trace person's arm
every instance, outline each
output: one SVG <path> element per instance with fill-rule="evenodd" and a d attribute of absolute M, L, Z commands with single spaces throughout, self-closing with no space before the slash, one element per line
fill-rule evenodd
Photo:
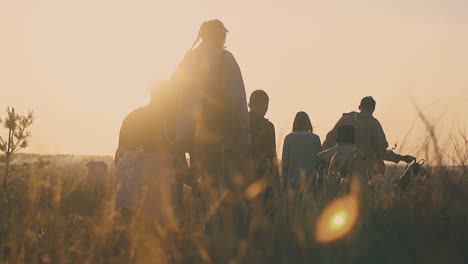
<path fill-rule="evenodd" d="M 317 154 L 322 151 L 324 150 L 322 146 L 321 140 L 319 136 L 317 136 L 317 143 L 318 141 L 317 148 Z"/>
<path fill-rule="evenodd" d="M 114 160 L 114 164 L 117 164 L 122 155 L 124 150 L 128 148 L 129 144 L 128 131 L 128 121 L 125 119 L 122 123 L 119 135 L 119 140 L 118 147 L 116 151 Z"/>
<path fill-rule="evenodd" d="M 224 86 L 229 92 L 232 104 L 233 110 L 237 115 L 239 124 L 239 144 L 248 146 L 250 143 L 250 126 L 247 103 L 245 87 L 241 71 L 239 66 L 236 60 L 230 52 L 224 51 Z"/>
<path fill-rule="evenodd" d="M 384 155 L 384 160 L 396 163 L 403 161 L 407 163 L 410 163 L 416 160 L 416 158 L 410 155 L 402 155 L 398 154 L 391 150 L 387 150 Z"/>
<path fill-rule="evenodd" d="M 374 145 L 376 149 L 375 149 L 379 156 L 381 158 L 386 161 L 397 163 L 401 161 L 403 161 L 407 163 L 409 163 L 415 160 L 416 159 L 412 156 L 408 155 L 403 156 L 396 153 L 391 150 L 387 149 L 389 145 L 382 127 L 379 121 L 376 121 L 376 130 L 374 134 Z"/>
<path fill-rule="evenodd" d="M 269 146 L 271 147 L 270 151 L 270 155 L 272 171 L 271 176 L 273 177 L 272 180 L 272 185 L 275 197 L 279 197 L 281 193 L 281 180 L 279 174 L 278 162 L 276 148 L 276 140 L 275 129 L 274 125 L 270 122 L 269 135 Z"/>
<path fill-rule="evenodd" d="M 114 165 L 118 165 L 117 164 L 121 156 L 121 152 L 120 148 L 117 148 L 115 154 L 114 161 Z"/>
<path fill-rule="evenodd" d="M 375 132 L 374 130 L 372 141 L 373 139 L 373 145 L 378 158 L 384 159 L 386 155 L 387 149 L 389 145 L 382 127 L 379 121 L 375 119 L 375 128 L 374 126 Z"/>
<path fill-rule="evenodd" d="M 199 94 L 196 92 L 197 90 L 196 80 L 193 78 L 200 76 L 196 72 L 198 59 L 196 55 L 193 51 L 189 51 L 178 65 L 170 78 L 172 90 L 172 104 L 171 108 L 173 109 L 173 127 L 174 131 L 173 138 L 174 143 L 179 150 L 187 152 L 191 151 L 191 147 L 193 142 L 193 137 L 195 133 L 196 121 L 194 107 L 196 107 L 199 101 Z"/>
<path fill-rule="evenodd" d="M 284 141 L 283 147 L 282 158 L 281 163 L 282 161 L 282 172 L 283 186 L 286 190 L 286 188 L 288 185 L 288 178 L 289 160 L 289 154 L 290 156 L 289 149 L 289 144 L 288 137 L 286 137 Z"/>
<path fill-rule="evenodd" d="M 174 85 L 174 87 L 179 88 L 184 87 L 188 82 L 189 84 L 193 75 L 191 72 L 194 67 L 193 68 L 194 61 L 194 57 L 193 52 L 189 51 L 177 66 L 170 78 L 171 81 Z"/>
<path fill-rule="evenodd" d="M 324 174 L 324 170 L 323 169 L 324 163 L 320 157 L 319 158 L 319 153 L 323 151 L 323 150 L 320 137 L 318 136 L 316 136 L 316 143 L 317 141 L 315 148 L 315 157 L 317 161 L 316 166 L 316 175 L 314 176 L 316 181 L 318 185 L 321 185 L 322 183 L 322 179 Z"/>
<path fill-rule="evenodd" d="M 276 150 L 276 139 L 275 128 L 273 124 L 271 123 L 269 123 L 266 137 L 267 151 L 266 155 L 268 159 L 275 158 L 276 158 L 277 155 Z"/>
<path fill-rule="evenodd" d="M 339 125 L 340 121 L 338 121 L 331 131 L 327 134 L 326 138 L 321 147 L 323 148 L 321 149 L 327 149 L 332 147 L 336 145 L 337 137 L 338 123 Z"/>
<path fill-rule="evenodd" d="M 384 155 L 383 158 L 385 161 L 388 161 L 396 163 L 400 162 L 402 157 L 401 155 L 397 154 L 393 151 L 391 150 L 387 150 Z"/>

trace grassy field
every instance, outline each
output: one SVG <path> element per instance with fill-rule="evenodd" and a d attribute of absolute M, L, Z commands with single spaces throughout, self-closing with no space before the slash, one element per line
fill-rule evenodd
<path fill-rule="evenodd" d="M 14 177 L 21 177 L 6 188 L 0 189 L 0 263 L 331 263 L 468 263 L 468 170 L 462 163 L 455 169 L 442 166 L 429 167 L 431 183 L 425 186 L 416 186 L 408 192 L 395 192 L 391 186 L 390 174 L 398 175 L 390 168 L 386 179 L 361 200 L 358 223 L 345 237 L 338 241 L 326 244 L 317 243 L 314 238 L 316 220 L 323 209 L 336 195 L 328 188 L 301 193 L 301 197 L 293 196 L 276 200 L 274 214 L 270 217 L 257 217 L 246 227 L 239 229 L 240 213 L 246 210 L 229 210 L 232 206 L 221 203 L 216 209 L 224 208 L 223 213 L 225 227 L 208 236 L 200 232 L 202 219 L 199 199 L 193 197 L 189 188 L 184 191 L 184 212 L 171 224 L 159 225 L 139 214 L 129 218 L 114 209 L 113 174 L 112 168 L 106 177 L 89 177 L 85 167 L 79 164 L 59 167 L 52 164 L 38 164 L 18 166 Z"/>

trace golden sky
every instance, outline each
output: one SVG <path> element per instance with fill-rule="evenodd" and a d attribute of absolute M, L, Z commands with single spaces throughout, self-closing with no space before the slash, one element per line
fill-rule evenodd
<path fill-rule="evenodd" d="M 432 121 L 437 122 L 438 133 L 444 134 L 468 127 L 468 2 L 463 0 L 365 0 L 351 1 L 201 0 L 145 0 L 134 1 L 112 0 L 0 0 L 0 109 L 13 105 L 20 111 L 34 110 L 37 118 L 32 130 L 33 138 L 27 152 L 46 153 L 113 154 L 116 148 L 121 121 L 129 111 L 147 102 L 146 88 L 157 80 L 167 78 L 193 42 L 202 21 L 215 18 L 223 20 L 229 31 L 227 47 L 236 57 L 242 69 L 248 93 L 256 89 L 265 89 L 270 95 L 270 110 L 267 116 L 276 126 L 279 145 L 290 130 L 295 112 L 302 110 L 308 112 L 318 135 L 323 138 L 342 113 L 356 109 L 361 97 L 371 95 L 377 100 L 376 116 L 383 125 L 390 143 L 402 142 L 409 130 L 407 150 L 413 153 L 425 137 L 420 122 L 410 131 L 412 123 L 417 117 L 415 104 L 422 108 Z"/>

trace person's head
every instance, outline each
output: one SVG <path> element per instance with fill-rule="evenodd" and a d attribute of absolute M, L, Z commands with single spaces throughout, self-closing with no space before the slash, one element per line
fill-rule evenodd
<path fill-rule="evenodd" d="M 375 111 L 376 103 L 372 96 L 367 96 L 362 99 L 360 103 L 359 109 L 361 112 L 373 114 L 372 113 Z"/>
<path fill-rule="evenodd" d="M 354 126 L 350 125 L 342 125 L 344 126 L 340 126 L 337 131 L 337 142 L 339 145 L 348 144 L 355 144 L 355 130 Z"/>
<path fill-rule="evenodd" d="M 155 84 L 149 89 L 150 99 L 149 105 L 151 106 L 160 105 L 164 104 L 169 101 L 169 97 L 171 85 L 171 82 L 167 80 L 163 80 L 159 81 Z"/>
<path fill-rule="evenodd" d="M 226 29 L 224 25 L 220 20 L 216 19 L 217 20 L 212 20 L 204 22 L 200 27 L 199 31 L 198 36 L 192 47 L 192 48 L 201 40 L 202 42 L 214 44 L 216 46 L 222 48 L 224 47 L 226 40 L 226 35 L 229 31 Z"/>
<path fill-rule="evenodd" d="M 293 125 L 293 132 L 313 132 L 313 130 L 311 122 L 309 117 L 306 112 L 301 111 L 296 114 Z"/>
<path fill-rule="evenodd" d="M 261 90 L 255 90 L 250 96 L 249 103 L 249 107 L 251 112 L 257 113 L 263 116 L 267 113 L 269 104 L 269 97 L 265 91 Z"/>

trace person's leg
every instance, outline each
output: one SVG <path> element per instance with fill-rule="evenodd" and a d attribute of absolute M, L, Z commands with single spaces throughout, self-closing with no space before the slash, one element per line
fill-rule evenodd
<path fill-rule="evenodd" d="M 227 184 L 227 187 L 232 194 L 231 205 L 236 217 L 235 227 L 238 231 L 239 235 L 245 234 L 248 228 L 249 210 L 245 196 L 245 190 L 248 188 L 250 181 L 247 176 L 248 168 L 248 158 L 247 153 L 243 153 L 235 149 L 226 148 L 225 151 L 225 176 Z"/>
<path fill-rule="evenodd" d="M 129 258 L 130 254 L 132 240 L 131 233 L 129 230 L 130 227 L 134 218 L 135 211 L 124 208 L 117 208 L 119 216 L 115 231 L 115 239 L 112 243 L 112 256 L 117 257 L 121 259 L 125 259 Z"/>
<path fill-rule="evenodd" d="M 183 226 L 184 217 L 185 213 L 184 206 L 184 185 L 190 176 L 189 174 L 190 170 L 188 166 L 185 158 L 184 153 L 174 153 L 174 166 L 176 181 L 176 214 L 180 222 Z"/>
<path fill-rule="evenodd" d="M 196 177 L 200 177 L 203 181 L 200 187 L 200 196 L 202 203 L 202 209 L 205 225 L 205 232 L 210 233 L 215 232 L 213 229 L 219 224 L 217 211 L 220 210 L 220 201 L 224 187 L 224 178 L 222 174 L 223 162 L 221 148 L 219 145 L 200 145 L 195 148 L 195 152 L 191 156 L 191 161 Z"/>

